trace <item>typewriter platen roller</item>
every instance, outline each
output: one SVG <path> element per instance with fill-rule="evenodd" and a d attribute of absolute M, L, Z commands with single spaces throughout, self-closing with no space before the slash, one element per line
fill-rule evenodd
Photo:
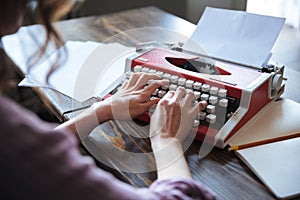
<path fill-rule="evenodd" d="M 207 101 L 208 105 L 206 109 L 199 112 L 198 118 L 194 123 L 198 130 L 197 131 L 196 139 L 216 144 L 219 148 L 224 148 L 239 129 L 247 122 L 253 118 L 256 113 L 262 109 L 269 103 L 277 99 L 284 91 L 285 86 L 283 80 L 284 66 L 268 66 L 261 68 L 255 68 L 235 63 L 223 61 L 218 59 L 211 58 L 193 53 L 187 53 L 164 48 L 151 47 L 143 50 L 139 49 L 135 54 L 128 57 L 126 61 L 126 72 L 138 72 L 155 73 L 162 78 L 171 80 L 169 86 L 159 88 L 152 96 L 161 98 L 169 90 L 176 90 L 177 86 L 182 86 L 188 89 L 193 90 L 198 101 L 203 100 Z M 146 116 L 141 120 L 150 120 Z"/>

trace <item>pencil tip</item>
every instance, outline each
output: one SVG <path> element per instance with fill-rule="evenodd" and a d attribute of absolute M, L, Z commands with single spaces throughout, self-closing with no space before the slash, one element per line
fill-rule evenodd
<path fill-rule="evenodd" d="M 229 151 L 234 151 L 239 149 L 239 147 L 237 146 L 232 146 L 227 149 Z"/>

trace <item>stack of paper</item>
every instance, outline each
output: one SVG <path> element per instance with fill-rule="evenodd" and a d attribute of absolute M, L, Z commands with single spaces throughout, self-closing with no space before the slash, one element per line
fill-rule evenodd
<path fill-rule="evenodd" d="M 51 75 L 49 81 L 49 85 L 45 84 L 45 78 L 49 68 L 56 58 L 58 52 L 54 53 L 51 57 L 39 66 L 32 70 L 28 76 L 18 85 L 23 86 L 32 86 L 49 87 L 69 96 L 79 101 L 84 101 L 92 97 L 103 97 L 103 93 L 112 83 L 123 75 L 125 71 L 125 62 L 128 55 L 133 53 L 136 50 L 116 43 L 108 44 L 103 44 L 92 42 L 74 42 L 70 41 L 66 43 L 65 48 L 67 49 L 68 55 L 66 62 Z"/>
<path fill-rule="evenodd" d="M 117 43 L 112 43 L 108 44 L 93 42 L 68 41 L 63 48 L 67 50 L 67 54 L 62 48 L 55 52 L 47 59 L 30 70 L 29 71 L 26 57 L 26 51 L 21 51 L 27 48 L 23 46 L 21 41 L 16 33 L 16 35 L 5 38 L 4 43 L 4 48 L 8 54 L 21 69 L 25 74 L 25 79 L 18 86 L 43 87 L 47 87 L 56 90 L 81 102 L 93 97 L 103 97 L 105 92 L 110 92 L 106 89 L 124 74 L 125 70 L 125 61 L 127 57 L 135 51 L 135 48 L 127 47 Z M 59 53 L 66 58 L 64 64 L 52 73 L 49 79 L 48 83 L 46 83 L 46 79 L 48 71 L 56 60 Z M 39 45 L 31 44 L 37 47 L 38 50 Z M 19 49 L 19 51 L 14 50 Z"/>

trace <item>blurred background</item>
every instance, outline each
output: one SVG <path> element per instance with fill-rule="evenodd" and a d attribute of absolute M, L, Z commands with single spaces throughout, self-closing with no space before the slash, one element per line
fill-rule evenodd
<path fill-rule="evenodd" d="M 78 17 L 94 15 L 99 15 L 129 9 L 145 6 L 155 6 L 187 20 L 195 24 L 198 22 L 206 6 L 237 10 L 242 10 L 254 13 L 263 14 L 281 17 L 285 17 L 287 24 L 297 29 L 300 27 L 300 0 L 126 0 L 128 1 L 120 0 L 112 0 L 108 1 L 98 0 L 76 0 L 76 5 L 71 13 L 71 17 Z"/>
<path fill-rule="evenodd" d="M 120 0 L 112 0 L 108 1 L 98 0 L 77 0 L 78 7 L 74 9 L 73 17 L 80 16 L 84 16 L 104 14 L 117 11 L 134 8 L 145 6 L 155 6 L 173 14 L 183 18 L 193 23 L 197 23 L 206 6 L 210 6 L 215 7 L 232 9 L 239 10 L 246 10 L 246 0 L 126 0 L 128 1 Z"/>

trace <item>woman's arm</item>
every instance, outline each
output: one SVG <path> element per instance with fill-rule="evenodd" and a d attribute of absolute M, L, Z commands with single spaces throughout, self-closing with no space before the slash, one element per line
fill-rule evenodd
<path fill-rule="evenodd" d="M 121 87 L 116 94 L 105 100 L 100 102 L 95 103 L 89 108 L 84 111 L 80 114 L 66 122 L 58 126 L 56 129 L 68 129 L 78 137 L 82 140 L 87 137 L 92 130 L 100 124 L 112 119 L 121 120 L 128 120 L 135 117 L 139 116 L 149 110 L 150 107 L 157 103 L 159 99 L 150 100 L 149 98 L 153 92 L 163 84 L 168 84 L 169 81 L 165 80 L 160 80 L 159 76 L 153 74 L 139 73 L 133 73 L 129 80 L 125 81 Z"/>
<path fill-rule="evenodd" d="M 158 174 L 158 179 L 168 178 L 177 176 L 186 177 L 191 177 L 191 174 L 184 156 L 184 153 L 182 147 L 182 142 L 189 133 L 192 127 L 193 123 L 197 116 L 199 109 L 203 109 L 207 104 L 206 102 L 201 102 L 198 104 L 194 104 L 195 96 L 192 91 L 188 91 L 181 87 L 180 87 L 174 92 L 168 92 L 158 104 L 151 118 L 150 129 L 150 135 L 152 147 L 156 161 Z"/>
<path fill-rule="evenodd" d="M 183 153 L 181 141 L 175 138 L 173 139 L 158 139 L 158 141 L 152 142 L 152 147 L 154 154 L 156 162 L 157 168 L 157 175 L 158 179 L 165 179 L 174 177 L 178 176 L 179 177 L 186 177 L 191 178 L 191 173 L 188 166 L 184 156 L 184 151 Z"/>
<path fill-rule="evenodd" d="M 100 124 L 101 124 L 111 119 L 111 107 L 108 102 L 102 101 L 103 102 L 99 102 L 95 103 L 91 106 L 75 117 L 61 124 L 54 129 L 69 129 L 77 138 L 82 140 L 87 137 L 92 130 Z"/>

